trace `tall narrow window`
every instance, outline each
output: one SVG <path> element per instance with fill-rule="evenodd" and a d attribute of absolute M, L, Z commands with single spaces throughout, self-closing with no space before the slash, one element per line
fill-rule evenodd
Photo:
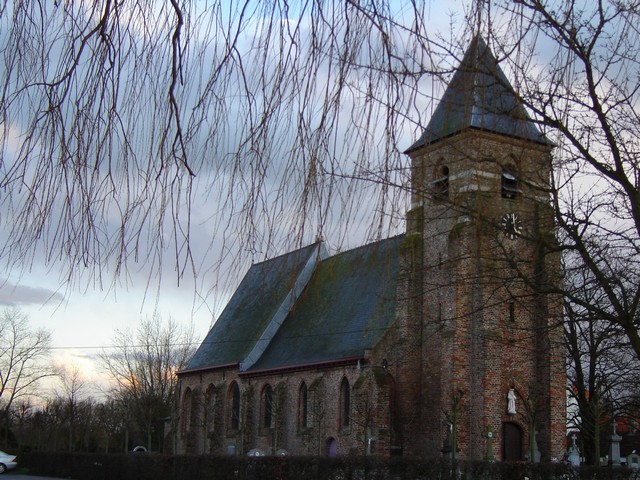
<path fill-rule="evenodd" d="M 515 169 L 509 168 L 505 168 L 502 172 L 501 194 L 503 198 L 512 199 L 516 198 L 519 191 L 518 188 L 518 179 L 515 173 Z"/>
<path fill-rule="evenodd" d="M 208 434 L 213 432 L 215 427 L 215 386 L 210 384 L 206 391 L 205 398 L 204 423 L 207 435 Z"/>
<path fill-rule="evenodd" d="M 229 394 L 230 414 L 230 428 L 233 430 L 238 430 L 240 425 L 240 390 L 238 384 L 235 382 L 233 382 L 230 388 Z"/>
<path fill-rule="evenodd" d="M 344 377 L 341 383 L 340 394 L 341 407 L 340 412 L 341 416 L 340 423 L 342 427 L 348 427 L 350 424 L 350 413 L 351 409 L 350 402 L 350 386 L 348 380 Z"/>
<path fill-rule="evenodd" d="M 192 392 L 190 388 L 187 388 L 183 396 L 182 407 L 181 430 L 183 435 L 189 431 L 191 425 L 192 403 Z"/>
<path fill-rule="evenodd" d="M 449 194 L 449 170 L 448 166 L 441 166 L 433 182 L 433 188 L 434 198 L 437 200 L 442 200 L 448 198 Z"/>
<path fill-rule="evenodd" d="M 303 429 L 308 427 L 308 389 L 305 383 L 306 382 L 302 382 L 299 392 L 299 426 Z"/>
<path fill-rule="evenodd" d="M 263 391 L 263 427 L 268 429 L 272 427 L 273 407 L 273 391 L 271 385 L 266 385 Z"/>

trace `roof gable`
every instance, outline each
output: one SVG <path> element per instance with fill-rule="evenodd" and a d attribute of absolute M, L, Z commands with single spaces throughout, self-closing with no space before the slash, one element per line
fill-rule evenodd
<path fill-rule="evenodd" d="M 480 36 L 476 36 L 471 43 L 449 84 L 429 123 L 419 140 L 406 150 L 407 153 L 460 132 L 468 128 L 483 130 L 545 144 L 552 144 L 540 131 L 527 112 L 488 46 Z"/>
<path fill-rule="evenodd" d="M 320 243 L 311 245 L 264 262 L 252 265 L 245 276 L 222 313 L 209 332 L 188 365 L 187 370 L 240 363 L 248 356 L 278 311 L 286 301 L 287 297 L 294 288 L 301 272 L 312 256 L 317 253 Z"/>
<path fill-rule="evenodd" d="M 298 302 L 259 361 L 255 365 L 253 370 L 271 369 L 341 360 L 364 355 L 364 351 L 375 346 L 395 320 L 397 303 L 396 289 L 399 266 L 399 254 L 404 235 L 370 244 L 330 257 L 321 262 Z"/>
<path fill-rule="evenodd" d="M 334 361 L 364 354 L 364 350 L 375 346 L 395 319 L 396 307 L 396 289 L 399 266 L 399 252 L 404 235 L 370 244 L 326 258 L 316 263 L 303 291 L 296 293 L 295 300 L 276 329 L 269 330 L 270 321 L 285 301 L 315 251 L 313 245 L 266 262 L 252 266 L 189 364 L 186 371 L 240 364 L 243 370 L 253 371 L 276 368 L 285 368 L 320 362 Z M 256 345 L 266 342 L 256 352 Z"/>

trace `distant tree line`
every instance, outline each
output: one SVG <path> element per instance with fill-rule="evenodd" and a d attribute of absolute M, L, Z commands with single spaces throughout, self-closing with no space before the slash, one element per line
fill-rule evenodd
<path fill-rule="evenodd" d="M 0 392 L 0 448 L 7 450 L 24 450 L 83 452 L 124 452 L 140 445 L 151 451 L 171 451 L 176 409 L 177 371 L 184 367 L 192 354 L 194 346 L 193 330 L 181 328 L 174 320 L 163 321 L 159 314 L 141 322 L 135 332 L 117 330 L 113 340 L 114 346 L 104 350 L 100 356 L 100 362 L 112 386 L 103 391 L 97 391 L 94 385 L 87 381 L 78 367 L 55 367 L 50 356 L 51 336 L 45 329 L 31 330 L 27 317 L 19 310 L 11 309 L 0 312 L 0 341 L 4 347 L 0 354 L 0 378 L 2 385 Z"/>

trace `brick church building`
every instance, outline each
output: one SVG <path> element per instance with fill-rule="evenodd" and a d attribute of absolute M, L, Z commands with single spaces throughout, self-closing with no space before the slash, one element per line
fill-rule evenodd
<path fill-rule="evenodd" d="M 566 403 L 561 299 L 550 293 L 559 279 L 559 255 L 553 252 L 554 224 L 550 204 L 551 144 L 531 119 L 483 39 L 473 39 L 422 136 L 405 152 L 412 162 L 411 208 L 407 213 L 405 234 L 330 256 L 322 241 L 252 266 L 186 369 L 180 372 L 180 410 L 176 446 L 178 453 L 330 455 L 354 454 L 439 456 L 453 453 L 459 459 L 533 460 L 550 461 L 564 456 Z"/>

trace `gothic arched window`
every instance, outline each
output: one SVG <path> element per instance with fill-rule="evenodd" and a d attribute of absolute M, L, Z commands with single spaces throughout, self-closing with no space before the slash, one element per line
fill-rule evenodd
<path fill-rule="evenodd" d="M 506 167 L 502 169 L 501 182 L 501 194 L 503 198 L 511 199 L 515 199 L 519 193 L 518 184 L 518 179 L 515 168 L 510 167 Z"/>
<path fill-rule="evenodd" d="M 449 167 L 445 165 L 440 166 L 436 173 L 434 180 L 432 184 L 434 199 L 439 200 L 447 199 L 449 196 Z"/>
<path fill-rule="evenodd" d="M 303 381 L 300 387 L 299 392 L 299 428 L 303 429 L 308 427 L 308 389 L 305 382 Z"/>
<path fill-rule="evenodd" d="M 267 429 L 272 428 L 273 410 L 273 390 L 271 386 L 267 384 L 263 389 L 262 398 L 263 422 L 263 427 Z"/>
<path fill-rule="evenodd" d="M 190 388 L 186 388 L 182 401 L 181 424 L 181 432 L 184 436 L 189 430 L 191 425 L 192 403 L 192 392 Z"/>
<path fill-rule="evenodd" d="M 215 387 L 212 383 L 207 389 L 205 395 L 204 422 L 205 430 L 207 434 L 213 432 L 215 428 L 215 404 L 216 396 L 215 391 Z"/>
<path fill-rule="evenodd" d="M 348 380 L 345 378 L 343 378 L 340 388 L 340 425 L 343 427 L 348 427 L 350 424 L 351 402 L 350 399 L 350 386 Z"/>
<path fill-rule="evenodd" d="M 234 430 L 238 430 L 240 426 L 240 390 L 238 384 L 234 381 L 229 388 L 228 398 L 228 402 L 230 410 L 230 415 L 229 419 L 230 423 L 230 429 Z"/>

